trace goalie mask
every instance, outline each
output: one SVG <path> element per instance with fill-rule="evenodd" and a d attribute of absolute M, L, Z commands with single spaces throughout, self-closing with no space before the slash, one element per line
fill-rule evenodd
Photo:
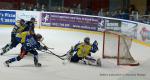
<path fill-rule="evenodd" d="M 84 39 L 84 43 L 89 44 L 90 44 L 90 38 L 89 37 L 85 37 Z"/>

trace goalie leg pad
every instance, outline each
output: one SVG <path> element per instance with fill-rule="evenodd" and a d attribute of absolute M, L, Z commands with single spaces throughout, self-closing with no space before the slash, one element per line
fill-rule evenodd
<path fill-rule="evenodd" d="M 78 61 L 82 59 L 80 56 L 79 58 L 77 54 L 74 54 L 74 56 L 72 56 L 70 61 L 73 62 L 80 62 Z"/>
<path fill-rule="evenodd" d="M 79 61 L 79 63 L 84 64 L 95 66 L 101 66 L 101 62 L 100 58 L 96 60 L 92 58 L 93 59 L 83 59 Z"/>

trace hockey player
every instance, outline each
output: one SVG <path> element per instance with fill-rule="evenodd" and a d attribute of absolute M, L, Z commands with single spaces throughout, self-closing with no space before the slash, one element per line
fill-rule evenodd
<path fill-rule="evenodd" d="M 22 19 L 20 20 L 18 25 L 14 25 L 14 27 L 11 33 L 11 42 L 6 45 L 2 48 L 2 53 L 1 51 L 0 55 L 2 55 L 7 52 L 11 49 L 17 46 L 19 43 L 16 39 L 16 34 L 19 33 L 23 32 L 25 28 L 25 21 Z"/>
<path fill-rule="evenodd" d="M 20 33 L 26 31 L 32 30 L 33 33 L 35 33 L 35 29 L 34 31 L 35 25 L 34 26 L 35 20 L 35 18 L 31 18 L 29 22 L 28 20 L 25 24 L 25 22 L 22 18 L 19 23 L 21 23 L 17 26 L 16 24 L 15 27 L 14 26 L 13 30 L 11 34 L 11 43 L 10 43 L 3 47 L 1 53 L 0 51 L 0 55 L 2 55 L 7 52 L 11 49 L 17 46 L 19 43 L 15 38 L 17 33 Z"/>
<path fill-rule="evenodd" d="M 29 31 L 30 29 L 33 30 L 31 31 L 35 33 L 35 29 L 34 31 L 35 25 L 34 26 L 36 19 L 35 18 L 31 18 L 30 21 L 28 21 L 25 23 L 26 27 L 24 30 L 25 31 Z"/>
<path fill-rule="evenodd" d="M 37 53 L 36 49 L 41 50 L 42 49 L 47 50 L 47 47 L 45 46 L 41 46 L 39 42 L 40 41 L 42 40 L 42 36 L 40 34 L 36 34 L 36 35 L 31 31 L 32 32 L 27 31 L 27 32 L 18 33 L 17 35 L 17 39 L 22 45 L 20 54 L 16 57 L 10 59 L 6 61 L 5 62 L 6 66 L 9 67 L 9 64 L 16 61 L 20 61 L 26 54 L 27 56 L 27 54 L 29 51 L 32 55 L 33 53 L 34 60 L 34 64 L 36 67 L 40 67 L 41 65 L 38 61 L 38 51 Z"/>
<path fill-rule="evenodd" d="M 74 63 L 81 62 L 85 64 L 96 65 L 100 65 L 100 63 L 91 56 L 91 52 L 94 53 L 98 50 L 98 45 L 97 41 L 94 41 L 93 44 L 90 44 L 90 39 L 91 38 L 87 37 L 85 39 L 84 37 L 84 42 L 76 44 L 73 48 L 72 46 L 72 48 L 69 52 L 69 56 L 68 56 L 70 60 L 70 62 L 76 62 Z"/>

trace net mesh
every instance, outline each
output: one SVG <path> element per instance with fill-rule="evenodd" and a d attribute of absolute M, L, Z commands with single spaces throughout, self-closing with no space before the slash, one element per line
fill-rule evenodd
<path fill-rule="evenodd" d="M 104 43 L 103 50 L 103 58 L 113 58 L 117 59 L 117 64 L 120 65 L 137 65 L 140 64 L 136 62 L 131 55 L 129 50 L 130 50 L 132 42 L 132 39 L 129 38 L 124 35 L 114 33 L 110 32 L 105 32 L 104 35 L 104 40 L 103 45 Z"/>

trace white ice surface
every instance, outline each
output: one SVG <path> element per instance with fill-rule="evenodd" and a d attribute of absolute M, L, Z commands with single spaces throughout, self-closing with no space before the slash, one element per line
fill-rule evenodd
<path fill-rule="evenodd" d="M 20 45 L 10 51 L 4 55 L 0 57 L 0 80 L 150 80 L 150 71 L 149 73 L 150 67 L 150 48 L 148 47 L 143 46 L 139 44 L 133 43 L 131 49 L 131 53 L 135 60 L 139 61 L 140 65 L 135 67 L 131 66 L 117 66 L 116 64 L 116 60 L 101 59 L 102 63 L 102 67 L 95 67 L 86 65 L 76 64 L 70 63 L 62 64 L 63 61 L 52 55 L 47 54 L 45 53 L 39 52 L 39 62 L 42 63 L 42 67 L 38 68 L 33 66 L 33 59 L 31 55 L 28 55 L 23 59 L 21 61 L 12 63 L 9 68 L 3 65 L 4 61 L 10 58 L 17 56 L 18 53 L 19 55 L 20 49 Z M 56 49 L 52 50 L 52 51 L 57 54 L 62 55 L 60 54 L 65 54 L 70 48 L 70 47 L 83 40 L 84 37 L 88 36 L 91 38 L 91 42 L 92 42 L 97 39 L 99 46 L 99 51 L 92 55 L 96 58 L 101 58 L 102 50 L 102 35 L 100 34 L 94 34 L 79 32 L 56 30 L 36 29 L 36 33 L 39 33 L 43 35 L 44 39 L 44 43 L 48 46 Z M 6 44 L 10 42 L 10 33 L 12 29 L 13 28 L 0 28 L 0 48 L 1 48 Z"/>

